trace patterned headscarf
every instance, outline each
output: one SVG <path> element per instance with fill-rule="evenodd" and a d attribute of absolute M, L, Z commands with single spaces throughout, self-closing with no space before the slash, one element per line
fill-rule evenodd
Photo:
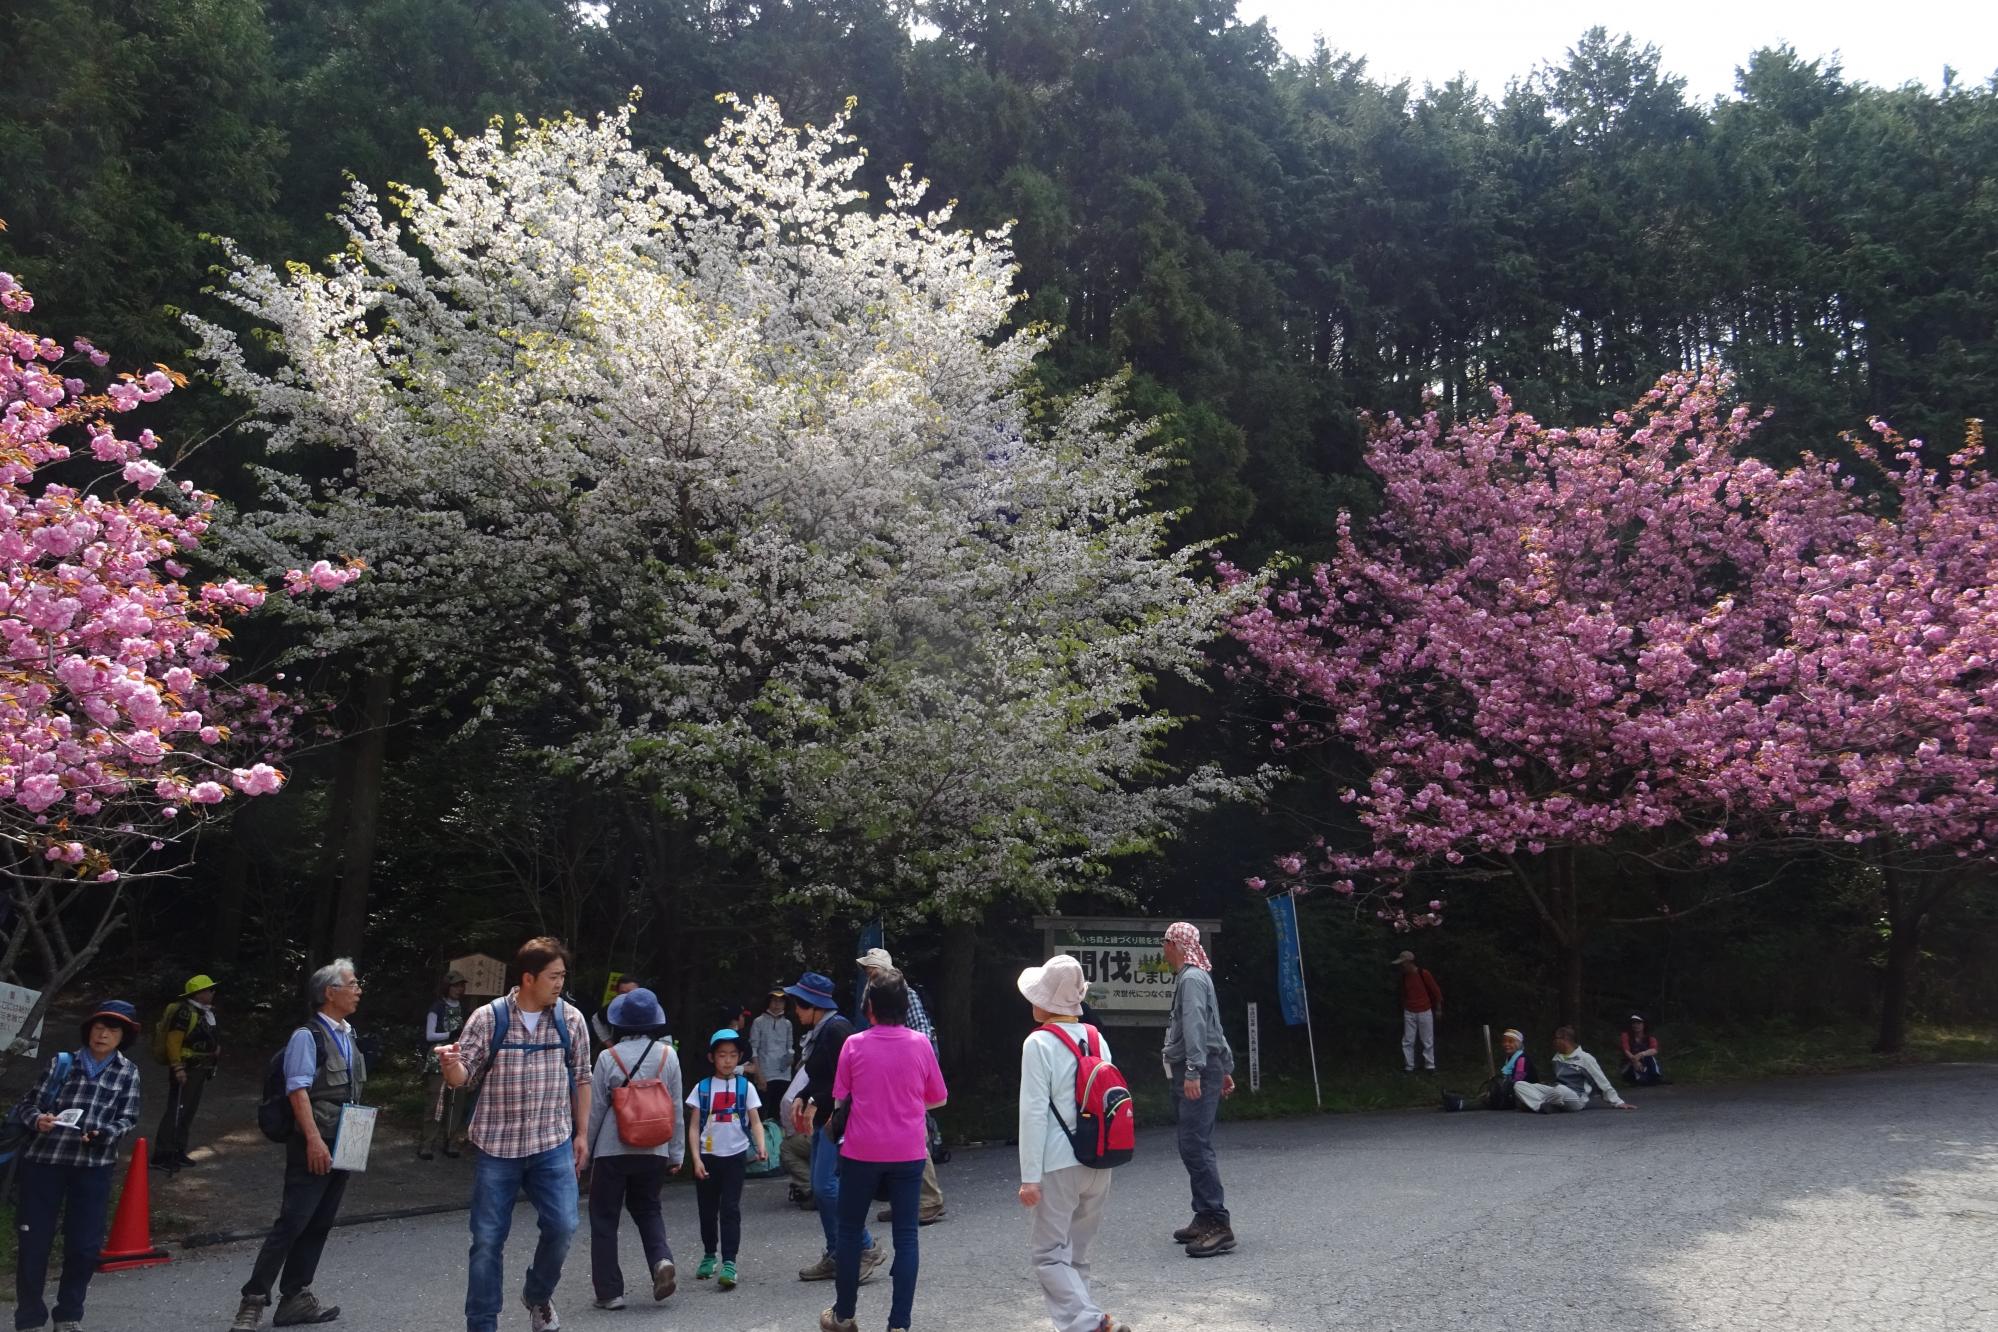
<path fill-rule="evenodd" d="M 1182 921 L 1172 924 L 1165 933 L 1165 939 L 1177 945 L 1184 950 L 1186 962 L 1204 971 L 1212 971 L 1212 964 L 1200 942 L 1200 930 L 1190 923 Z"/>

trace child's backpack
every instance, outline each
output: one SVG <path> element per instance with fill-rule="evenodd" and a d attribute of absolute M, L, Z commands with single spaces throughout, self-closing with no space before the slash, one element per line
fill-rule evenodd
<path fill-rule="evenodd" d="M 1064 1028 L 1075 1024 L 1047 1023 L 1041 1029 L 1053 1034 L 1077 1057 L 1076 1098 L 1078 1113 L 1076 1127 L 1069 1129 L 1050 1100 L 1050 1110 L 1071 1144 L 1079 1164 L 1104 1170 L 1129 1162 L 1135 1154 L 1135 1106 L 1128 1084 L 1118 1068 L 1094 1052 L 1102 1049 L 1101 1038 L 1092 1026 L 1081 1025 L 1082 1041 L 1079 1045 Z"/>
<path fill-rule="evenodd" d="M 718 1112 L 718 1116 L 723 1122 L 733 1121 L 744 1126 L 746 1133 L 747 1117 L 746 1095 L 747 1078 L 739 1072 L 733 1079 L 733 1102 Z M 710 1076 L 702 1079 L 697 1089 L 697 1104 L 704 1125 L 711 1117 L 712 1096 L 715 1079 Z"/>
<path fill-rule="evenodd" d="M 625 1145 L 637 1148 L 653 1148 L 672 1141 L 676 1128 L 676 1108 L 673 1098 L 657 1074 L 635 1078 L 614 1049 L 608 1051 L 626 1080 L 610 1092 L 611 1107 L 616 1120 L 619 1138 Z M 641 1070 L 656 1041 L 648 1041 L 633 1067 Z"/>
<path fill-rule="evenodd" d="M 258 1128 L 269 1141 L 282 1144 L 289 1141 L 297 1131 L 295 1118 L 285 1086 L 286 1080 L 284 1065 L 288 1042 L 279 1047 L 268 1060 L 256 1114 Z M 329 1057 L 330 1037 L 320 1022 L 314 1020 L 303 1025 L 315 1038 L 315 1071 L 323 1069 Z"/>
<path fill-rule="evenodd" d="M 6 1165 L 34 1139 L 35 1130 L 11 1114 L 0 1128 L 0 1165 Z M 52 1113 L 71 1072 L 74 1058 L 70 1052 L 65 1051 L 57 1054 L 51 1061 L 54 1075 L 46 1085 L 38 1106 L 41 1113 Z"/>

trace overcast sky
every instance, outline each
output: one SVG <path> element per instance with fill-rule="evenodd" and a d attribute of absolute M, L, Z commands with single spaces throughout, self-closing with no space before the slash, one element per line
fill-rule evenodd
<path fill-rule="evenodd" d="M 1963 83 L 1982 84 L 1998 67 L 1998 3 L 1988 0 L 1681 0 L 1672 3 L 1616 4 L 1570 0 L 1423 0 L 1406 6 L 1375 0 L 1240 0 L 1243 21 L 1266 16 L 1287 50 L 1307 54 L 1315 35 L 1322 34 L 1333 48 L 1366 56 L 1374 76 L 1440 84 L 1462 70 L 1495 99 L 1509 80 L 1543 63 L 1558 63 L 1586 28 L 1598 24 L 1659 47 L 1666 70 L 1686 78 L 1689 97 L 1701 101 L 1733 91 L 1733 72 L 1754 49 L 1786 42 L 1811 59 L 1839 53 L 1848 79 L 1892 86 L 1912 80 L 1939 87 L 1944 65 L 1954 67 Z"/>

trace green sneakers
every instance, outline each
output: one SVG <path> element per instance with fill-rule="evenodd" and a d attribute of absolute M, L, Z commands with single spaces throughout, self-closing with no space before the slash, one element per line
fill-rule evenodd
<path fill-rule="evenodd" d="M 722 1290 L 731 1290 L 736 1286 L 738 1278 L 736 1263 L 726 1260 L 719 1265 L 718 1287 Z"/>
<path fill-rule="evenodd" d="M 709 1279 L 715 1275 L 717 1268 L 717 1259 L 715 1254 L 709 1253 L 703 1257 L 698 1266 L 695 1275 L 697 1280 L 704 1280 Z"/>

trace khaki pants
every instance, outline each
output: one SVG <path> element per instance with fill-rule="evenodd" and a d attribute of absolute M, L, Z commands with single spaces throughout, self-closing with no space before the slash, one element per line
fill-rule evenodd
<path fill-rule="evenodd" d="M 1048 1312 L 1057 1332 L 1097 1332 L 1105 1314 L 1094 1302 L 1088 1287 L 1089 1251 L 1103 1218 L 1111 1191 L 1112 1171 L 1076 1165 L 1048 1172 L 1041 1181 L 1042 1199 L 1032 1214 L 1030 1246 L 1033 1269 L 1042 1287 Z"/>
<path fill-rule="evenodd" d="M 944 1200 L 937 1178 L 936 1167 L 933 1158 L 926 1158 L 922 1180 L 920 1207 L 921 1214 L 926 1217 L 941 1213 L 944 1209 Z"/>

